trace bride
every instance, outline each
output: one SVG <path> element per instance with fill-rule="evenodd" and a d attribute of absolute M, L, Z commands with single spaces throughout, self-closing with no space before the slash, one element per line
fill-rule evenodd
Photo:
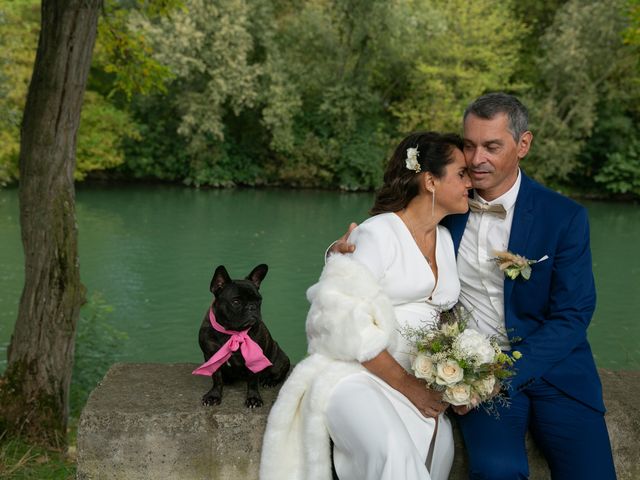
<path fill-rule="evenodd" d="M 352 254 L 330 256 L 319 281 L 306 292 L 311 304 L 306 323 L 309 355 L 297 365 L 282 388 L 270 414 L 263 442 L 260 475 L 261 480 L 316 479 L 331 480 L 333 467 L 341 480 L 416 479 L 446 480 L 453 460 L 453 442 L 450 422 L 443 412 L 449 406 L 442 401 L 441 394 L 426 387 L 425 382 L 411 374 L 412 349 L 398 331 L 404 326 L 414 326 L 433 321 L 439 312 L 455 306 L 460 290 L 452 241 L 448 231 L 438 223 L 445 215 L 467 212 L 467 190 L 471 187 L 462 150 L 462 141 L 457 135 L 419 132 L 408 136 L 398 145 L 387 166 L 382 187 L 378 190 L 370 218 L 350 233 L 349 242 L 356 247 Z"/>

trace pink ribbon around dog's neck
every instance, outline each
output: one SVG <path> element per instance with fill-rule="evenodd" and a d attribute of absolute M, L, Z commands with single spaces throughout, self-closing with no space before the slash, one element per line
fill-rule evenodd
<path fill-rule="evenodd" d="M 192 374 L 210 376 L 231 357 L 232 353 L 239 349 L 245 361 L 246 367 L 253 372 L 257 373 L 273 364 L 265 356 L 261 348 L 247 333 L 249 329 L 241 331 L 232 331 L 226 330 L 217 322 L 212 307 L 209 311 L 210 323 L 216 331 L 232 336 L 209 360 L 192 372 Z"/>

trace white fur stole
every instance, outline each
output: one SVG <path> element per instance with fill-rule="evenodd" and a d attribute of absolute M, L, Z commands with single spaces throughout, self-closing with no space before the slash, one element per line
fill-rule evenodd
<path fill-rule="evenodd" d="M 397 326 L 392 305 L 368 269 L 347 255 L 333 255 L 328 261 L 317 284 L 308 289 L 307 296 L 311 304 L 306 323 L 309 355 L 297 365 L 282 387 L 270 413 L 263 441 L 260 471 L 260 480 L 331 480 L 330 441 L 324 415 L 331 392 L 341 378 L 364 369 L 360 363 L 369 360 L 391 346 Z"/>

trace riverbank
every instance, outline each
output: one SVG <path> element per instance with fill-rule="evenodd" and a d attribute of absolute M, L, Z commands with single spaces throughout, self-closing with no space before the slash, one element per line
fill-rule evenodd
<path fill-rule="evenodd" d="M 202 191 L 213 190 L 292 190 L 330 192 L 338 194 L 372 194 L 375 189 L 347 190 L 336 188 L 314 186 L 310 187 L 292 184 L 279 183 L 256 185 L 245 185 L 241 184 L 230 186 L 192 185 L 182 181 L 166 180 L 154 178 L 131 178 L 117 173 L 97 172 L 87 176 L 82 182 L 76 182 L 76 189 L 81 191 L 86 189 L 97 188 L 141 187 L 145 188 L 154 187 L 168 187 Z M 640 196 L 632 193 L 618 194 L 607 192 L 600 188 L 589 189 L 577 188 L 572 183 L 566 184 L 551 184 L 546 186 L 577 201 L 590 201 L 624 203 L 636 205 L 640 203 Z M 0 190 L 17 190 L 19 186 L 17 180 L 0 186 Z"/>

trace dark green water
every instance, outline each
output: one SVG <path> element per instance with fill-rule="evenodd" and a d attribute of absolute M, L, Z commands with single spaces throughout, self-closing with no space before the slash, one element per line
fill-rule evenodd
<path fill-rule="evenodd" d="M 305 291 L 318 278 L 326 246 L 345 231 L 349 221 L 364 219 L 372 199 L 371 194 L 348 194 L 318 191 L 272 190 L 193 190 L 176 187 L 92 187 L 80 187 L 77 193 L 77 212 L 80 236 L 80 259 L 82 279 L 90 292 L 98 291 L 115 310 L 109 318 L 112 324 L 130 335 L 119 354 L 120 360 L 152 362 L 201 361 L 201 355 L 197 343 L 198 327 L 211 299 L 208 288 L 214 268 L 224 263 L 234 278 L 243 277 L 258 263 L 268 263 L 270 271 L 262 286 L 264 318 L 276 339 L 295 361 L 301 360 L 306 348 L 304 325 L 307 307 Z M 616 369 L 640 369 L 640 257 L 636 252 L 640 234 L 640 209 L 637 205 L 588 202 L 592 231 L 592 244 L 598 295 L 598 306 L 589 333 L 598 366 Z M 23 263 L 19 229 L 17 190 L 0 190 L 0 371 L 5 368 L 6 350 L 17 314 L 17 308 L 23 280 Z"/>

